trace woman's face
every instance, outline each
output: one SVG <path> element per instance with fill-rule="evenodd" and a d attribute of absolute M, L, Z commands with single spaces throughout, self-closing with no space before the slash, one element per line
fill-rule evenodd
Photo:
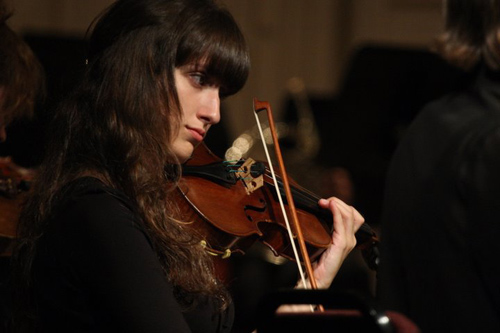
<path fill-rule="evenodd" d="M 190 64 L 175 69 L 174 76 L 183 117 L 182 117 L 178 132 L 172 143 L 174 152 L 181 162 L 186 161 L 192 154 L 194 149 L 204 138 L 211 125 L 218 123 L 220 119 L 220 109 L 219 86 L 210 81 L 206 74 L 202 65 Z"/>

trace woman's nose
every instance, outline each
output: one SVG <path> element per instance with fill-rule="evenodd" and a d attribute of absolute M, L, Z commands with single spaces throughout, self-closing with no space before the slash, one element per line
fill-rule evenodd
<path fill-rule="evenodd" d="M 211 125 L 216 124 L 220 121 L 220 105 L 219 88 L 211 88 L 207 93 L 207 97 L 203 107 L 199 110 L 199 118 L 203 120 L 206 123 Z"/>

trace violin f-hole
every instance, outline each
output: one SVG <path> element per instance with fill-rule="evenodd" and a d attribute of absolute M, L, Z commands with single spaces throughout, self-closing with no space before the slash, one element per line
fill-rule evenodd
<path fill-rule="evenodd" d="M 263 199 L 259 199 L 259 202 L 263 204 L 261 205 L 263 206 L 259 207 L 251 205 L 245 205 L 244 208 L 245 214 L 250 221 L 254 222 L 254 220 L 250 214 L 248 213 L 253 211 L 261 213 L 265 212 L 268 209 L 267 204 Z"/>

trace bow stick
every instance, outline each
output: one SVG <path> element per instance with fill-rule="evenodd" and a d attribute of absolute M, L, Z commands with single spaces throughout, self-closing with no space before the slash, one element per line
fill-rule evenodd
<path fill-rule="evenodd" d="M 288 204 L 290 213 L 293 223 L 306 271 L 309 278 L 312 289 L 318 289 L 304 239 L 301 227 L 299 222 L 289 184 L 287 175 L 278 141 L 271 108 L 269 103 L 264 101 L 260 101 L 254 98 L 254 113 L 261 136 L 269 166 L 275 185 L 275 186 L 287 227 L 289 235 L 301 277 L 302 282 L 305 287 L 307 286 L 306 280 L 303 272 L 295 245 L 293 234 L 291 230 L 282 200 L 273 168 L 265 142 L 259 119 L 257 114 L 262 111 L 266 110 L 269 123 L 270 131 L 272 135 L 276 157 L 278 162 L 282 178 L 283 186 Z"/>

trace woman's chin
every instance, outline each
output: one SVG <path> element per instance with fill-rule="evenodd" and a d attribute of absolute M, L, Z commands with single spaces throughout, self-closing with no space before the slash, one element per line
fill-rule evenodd
<path fill-rule="evenodd" d="M 175 154 L 178 160 L 181 164 L 185 162 L 189 159 L 190 159 L 193 153 L 194 149 L 194 147 L 190 144 L 182 147 L 182 149 L 175 149 L 177 147 L 174 147 L 174 151 Z"/>

